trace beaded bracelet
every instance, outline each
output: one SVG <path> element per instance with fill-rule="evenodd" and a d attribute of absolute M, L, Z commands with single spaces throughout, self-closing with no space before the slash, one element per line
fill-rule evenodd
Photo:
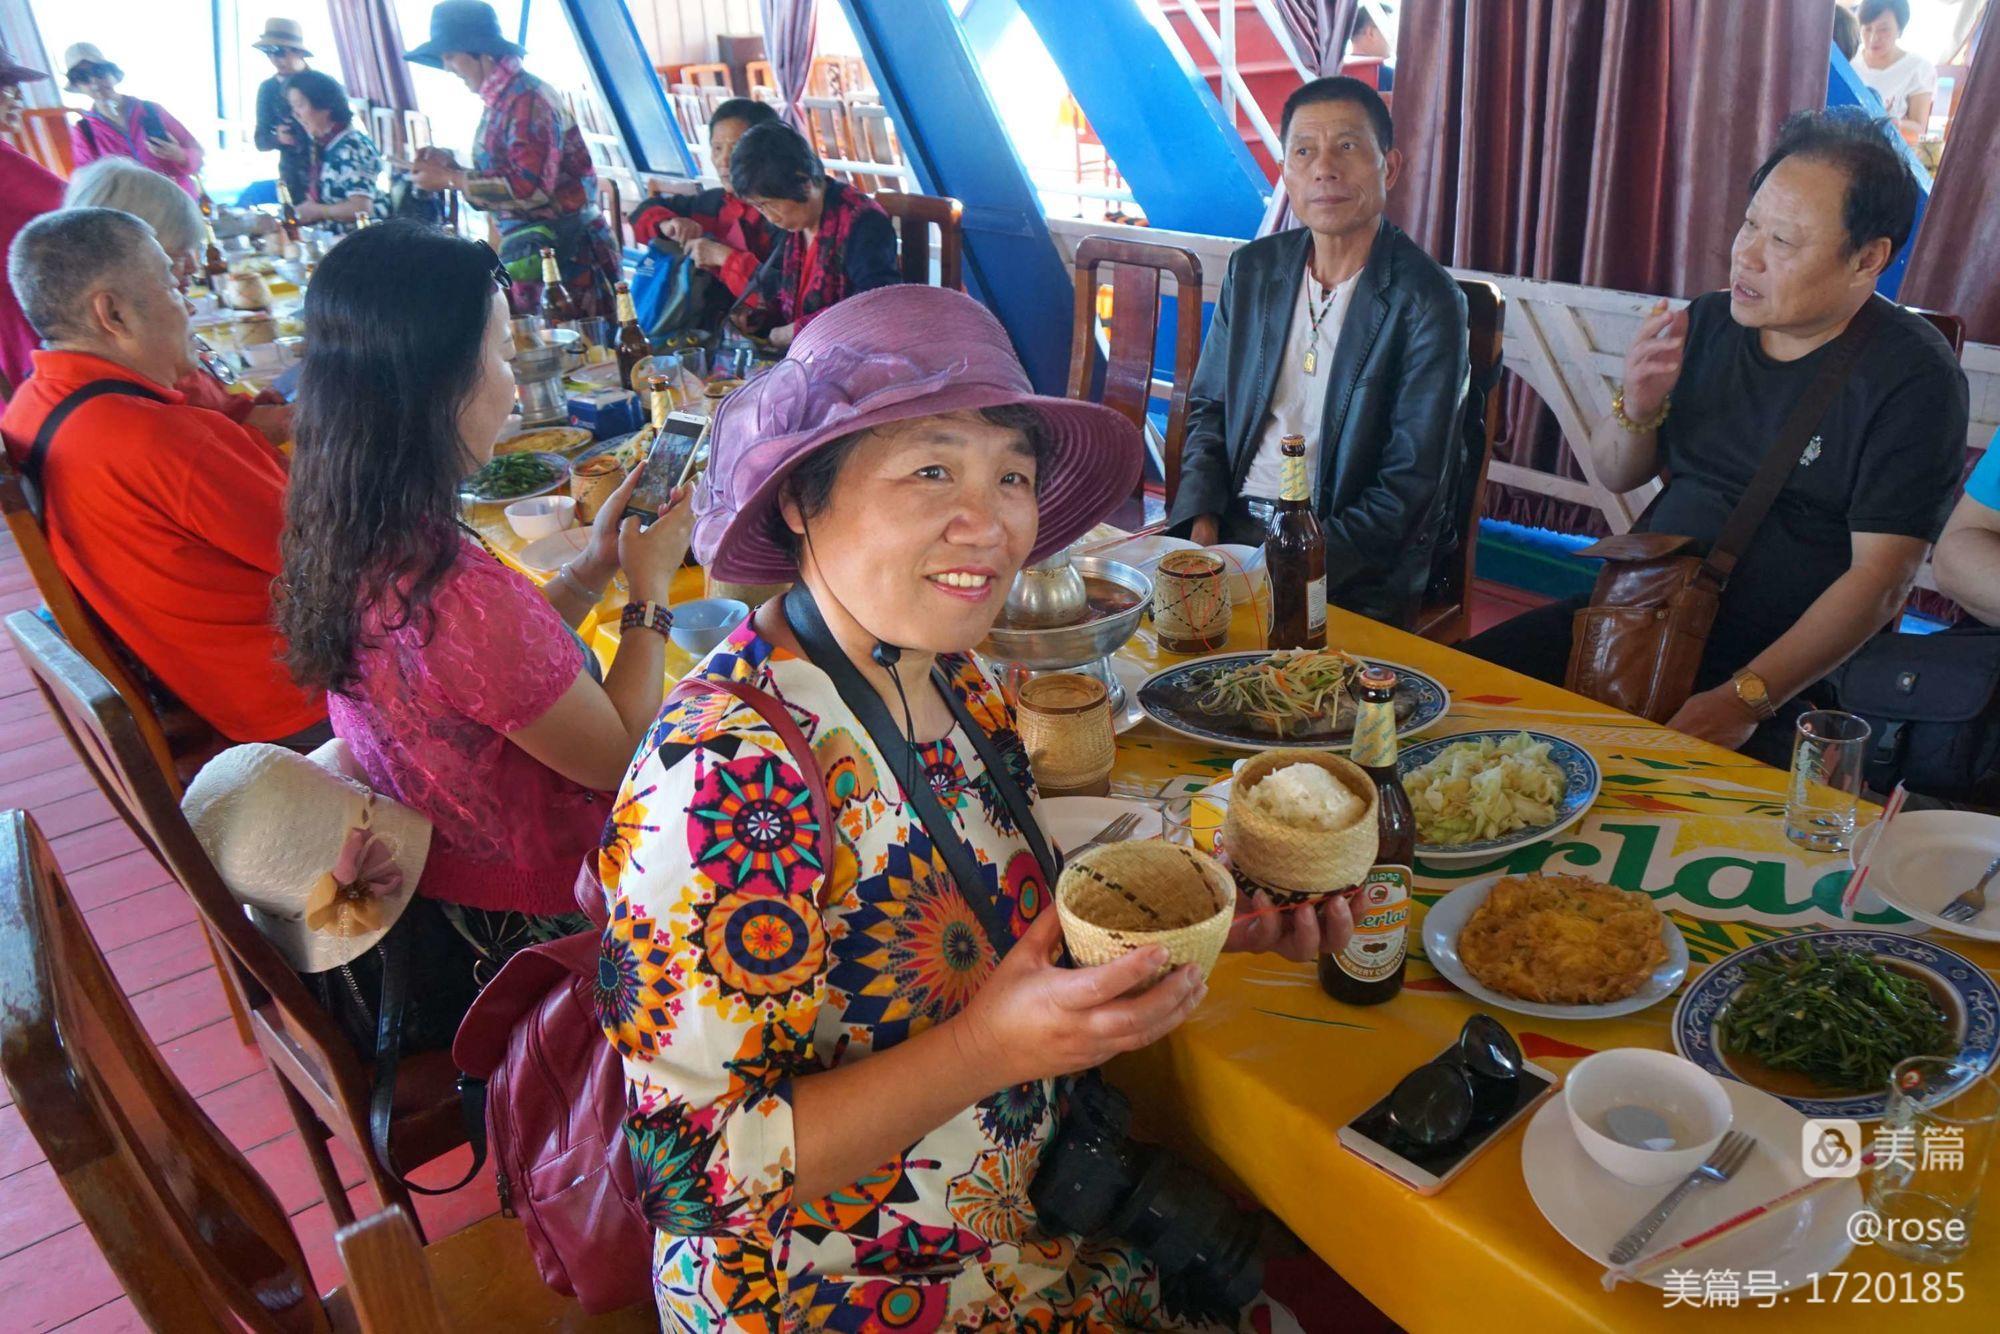
<path fill-rule="evenodd" d="M 669 607 L 650 601 L 634 601 L 626 604 L 620 616 L 621 632 L 628 631 L 636 627 L 649 629 L 665 637 L 669 636 L 673 620 Z"/>
<path fill-rule="evenodd" d="M 1656 416 L 1647 422 L 1634 421 L 1626 415 L 1624 389 L 1622 385 L 1614 394 L 1612 402 L 1612 412 L 1615 419 L 1622 428 L 1633 433 L 1643 434 L 1657 430 L 1667 420 L 1671 405 L 1671 394 L 1664 399 Z"/>

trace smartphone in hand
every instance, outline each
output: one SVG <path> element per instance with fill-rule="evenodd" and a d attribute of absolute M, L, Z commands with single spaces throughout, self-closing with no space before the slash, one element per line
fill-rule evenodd
<path fill-rule="evenodd" d="M 641 477 L 629 496 L 624 517 L 637 517 L 647 524 L 653 523 L 667 506 L 682 477 L 706 423 L 700 416 L 673 411 L 659 430 L 641 467 Z"/>

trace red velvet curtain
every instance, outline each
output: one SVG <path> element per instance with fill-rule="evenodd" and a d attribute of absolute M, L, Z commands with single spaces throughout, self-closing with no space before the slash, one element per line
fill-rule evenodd
<path fill-rule="evenodd" d="M 1989 4 L 1972 65 L 1953 111 L 1951 132 L 1898 299 L 1908 304 L 1957 314 L 1966 321 L 1968 341 L 2000 342 L 2000 282 L 1994 279 L 1995 256 L 2000 254 L 2000 159 L 2000 22 Z"/>
<path fill-rule="evenodd" d="M 393 5 L 387 0 L 327 0 L 334 39 L 350 95 L 401 111 L 417 109 L 417 101 L 408 68 L 402 57 L 405 49 Z"/>
<path fill-rule="evenodd" d="M 1741 220 L 1747 181 L 1786 114 L 1824 102 L 1831 20 L 1826 0 L 1676 0 L 1405 0 L 1399 27 L 1395 112 L 1406 167 L 1389 203 L 1391 216 L 1442 262 L 1510 274 L 1642 292 L 1690 296 L 1725 284 L 1729 244 Z M 1523 384 L 1513 382 L 1496 458 L 1580 477 L 1553 420 Z M 1595 510 L 1496 486 L 1486 512 L 1495 517 L 1571 531 L 1603 531 Z"/>

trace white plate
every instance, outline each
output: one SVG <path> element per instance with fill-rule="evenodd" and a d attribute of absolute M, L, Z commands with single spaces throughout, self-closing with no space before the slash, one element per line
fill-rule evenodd
<path fill-rule="evenodd" d="M 553 574 L 565 564 L 581 554 L 587 544 L 590 531 L 589 527 L 572 527 L 529 543 L 515 554 L 515 559 L 528 568 L 542 573 Z"/>
<path fill-rule="evenodd" d="M 1457 937 L 1470 917 L 1504 875 L 1497 874 L 1453 888 L 1430 907 L 1422 924 L 1422 940 L 1425 956 L 1437 971 L 1473 998 L 1485 1004 L 1540 1018 L 1586 1020 L 1615 1017 L 1643 1010 L 1671 996 L 1685 978 L 1690 961 L 1686 942 L 1670 917 L 1662 914 L 1662 937 L 1669 954 L 1635 994 L 1618 1001 L 1596 1004 L 1562 1005 L 1519 1000 L 1481 985 L 1466 969 L 1457 952 Z"/>
<path fill-rule="evenodd" d="M 1893 822 L 1882 850 L 1874 857 L 1863 893 L 1873 890 L 1895 908 L 1926 924 L 1970 938 L 2000 942 L 2000 876 L 1988 889 L 1988 908 L 1967 922 L 1948 922 L 1937 914 L 1960 894 L 1971 888 L 2000 852 L 2000 818 L 1966 811 L 1934 810 L 1901 813 Z M 1858 865 L 1880 830 L 1879 820 L 1862 831 L 1854 841 L 1853 858 Z"/>
<path fill-rule="evenodd" d="M 1588 1156 L 1574 1135 L 1561 1094 L 1549 1099 L 1532 1118 L 1522 1141 L 1522 1171 L 1530 1194 L 1549 1223 L 1575 1248 L 1608 1267 L 1610 1249 L 1672 1186 L 1634 1186 L 1610 1175 Z M 1738 1082 L 1724 1082 L 1733 1110 L 1732 1128 L 1750 1134 L 1758 1144 L 1731 1182 L 1694 1189 L 1665 1223 L 1644 1252 L 1651 1255 L 1807 1181 L 1799 1160 L 1803 1116 L 1780 1100 Z M 1840 1265 L 1853 1248 L 1845 1233 L 1848 1219 L 1863 1206 L 1858 1184 L 1850 1180 L 1808 1199 L 1780 1216 L 1749 1225 L 1726 1242 L 1689 1260 L 1692 1268 L 1774 1272 L 1777 1290 L 1790 1290 Z M 1664 1287 L 1665 1275 L 1646 1280 L 1654 1287 Z"/>
<path fill-rule="evenodd" d="M 1141 816 L 1138 827 L 1127 837 L 1132 840 L 1161 837 L 1164 831 L 1162 813 L 1157 805 L 1143 800 L 1107 797 L 1067 796 L 1044 798 L 1037 803 L 1038 818 L 1045 836 L 1066 853 L 1089 841 L 1114 820 L 1130 811 Z"/>

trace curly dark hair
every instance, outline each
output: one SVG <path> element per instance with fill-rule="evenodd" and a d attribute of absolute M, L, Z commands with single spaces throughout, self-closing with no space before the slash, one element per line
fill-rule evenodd
<path fill-rule="evenodd" d="M 300 377 L 277 609 L 292 674 L 302 684 L 346 692 L 355 685 L 364 614 L 372 608 L 385 630 L 416 624 L 426 632 L 431 596 L 462 552 L 455 494 L 471 460 L 457 426 L 461 409 L 477 385 L 498 260 L 488 247 L 415 222 L 393 221 L 350 234 L 333 247 L 317 268 L 305 302 L 306 354 Z"/>

